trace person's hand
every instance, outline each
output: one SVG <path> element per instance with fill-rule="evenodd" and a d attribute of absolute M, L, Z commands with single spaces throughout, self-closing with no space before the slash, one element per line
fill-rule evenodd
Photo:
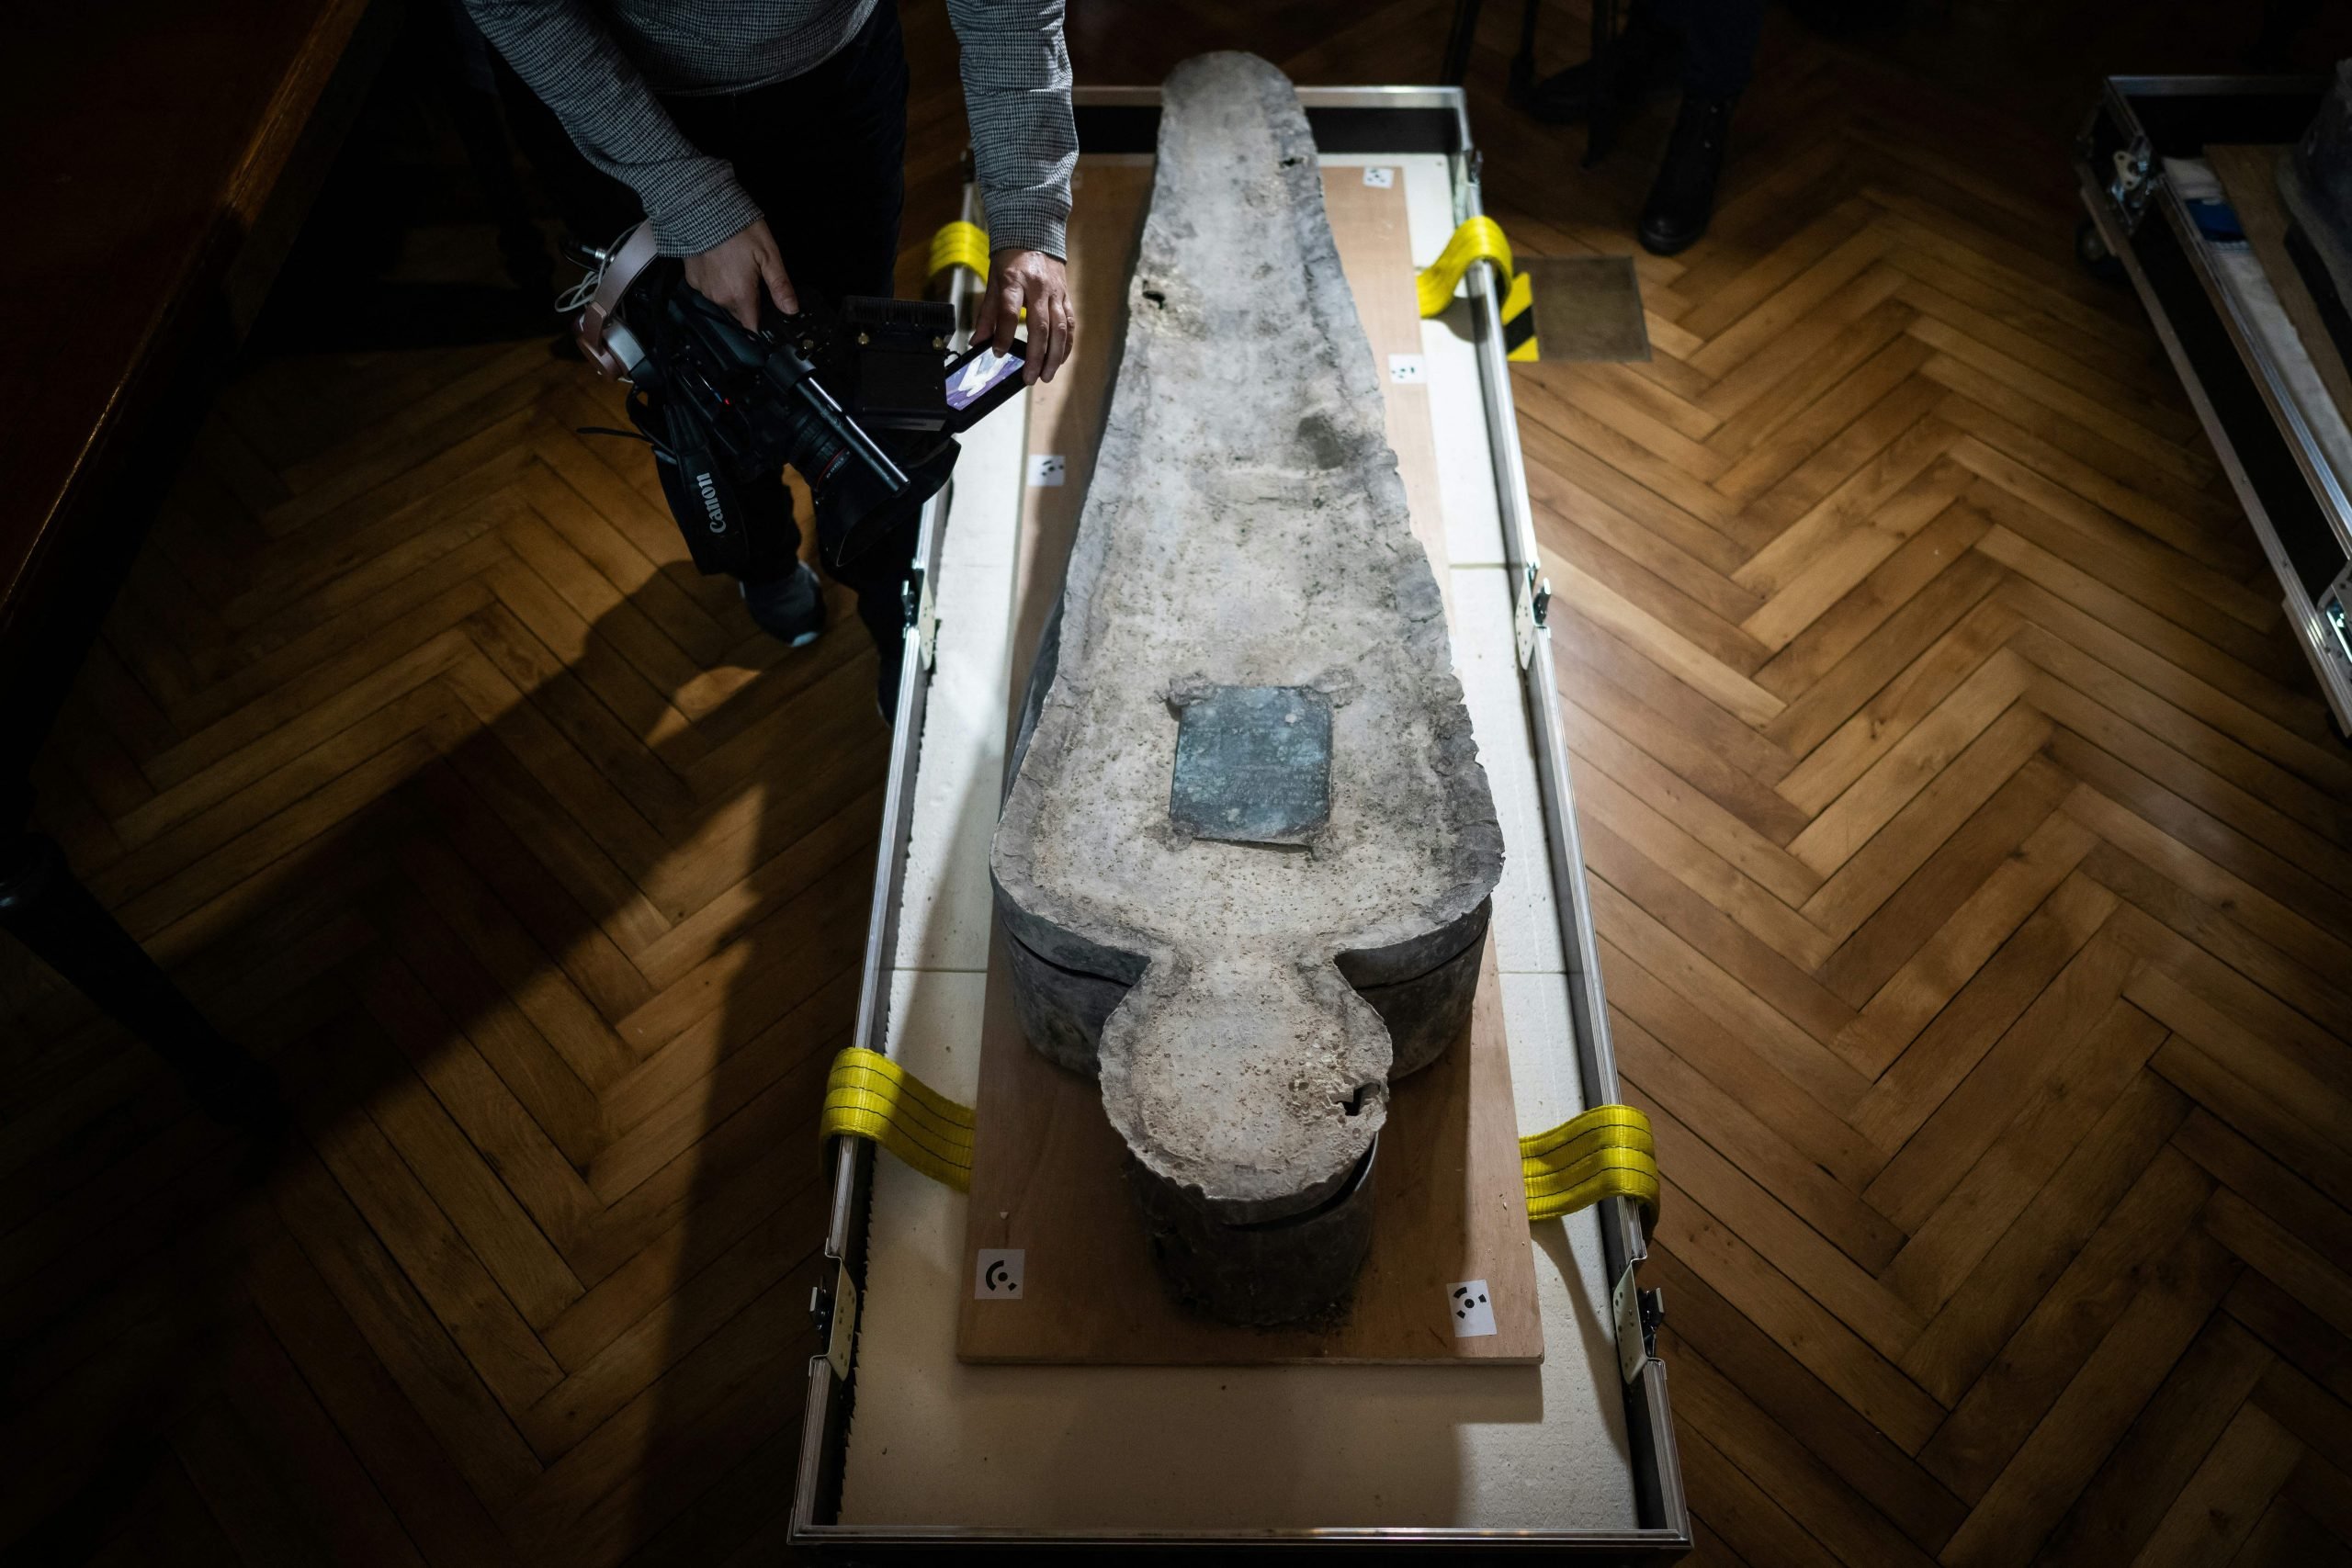
<path fill-rule="evenodd" d="M 684 274 L 686 283 L 733 316 L 747 330 L 758 329 L 761 294 L 763 290 L 778 310 L 789 314 L 797 312 L 797 299 L 769 227 L 762 218 L 717 245 L 684 259 Z"/>
<path fill-rule="evenodd" d="M 1027 341 L 1023 376 L 1025 383 L 1051 379 L 1068 358 L 1074 340 L 1075 314 L 1069 297 L 1065 262 L 1038 251 L 1009 248 L 992 253 L 987 289 L 975 318 L 972 342 L 989 342 L 999 354 L 1010 351 L 1024 306 L 1027 311 Z"/>

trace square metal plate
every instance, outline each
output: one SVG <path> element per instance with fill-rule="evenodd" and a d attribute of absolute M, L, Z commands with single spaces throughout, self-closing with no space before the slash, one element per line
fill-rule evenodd
<path fill-rule="evenodd" d="M 1231 841 L 1280 845 L 1305 844 L 1329 818 L 1331 705 L 1327 694 L 1308 687 L 1210 687 L 1182 707 L 1170 809 L 1176 825 L 1197 837 Z"/>

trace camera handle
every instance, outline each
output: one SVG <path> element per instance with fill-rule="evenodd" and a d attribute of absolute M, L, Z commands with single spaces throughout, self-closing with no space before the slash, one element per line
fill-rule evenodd
<path fill-rule="evenodd" d="M 634 334 L 614 316 L 630 286 L 659 254 L 649 220 L 635 227 L 609 252 L 594 253 L 601 267 L 594 290 L 574 324 L 574 336 L 582 355 L 605 380 L 625 378 L 646 355 Z"/>

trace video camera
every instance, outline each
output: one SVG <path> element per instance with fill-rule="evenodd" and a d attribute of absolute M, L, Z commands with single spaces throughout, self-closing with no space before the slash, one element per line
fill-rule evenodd
<path fill-rule="evenodd" d="M 655 451 L 663 491 L 699 570 L 753 577 L 784 567 L 785 540 L 763 538 L 761 501 L 786 464 L 801 474 L 813 496 L 818 543 L 826 561 L 838 568 L 861 555 L 944 485 L 958 451 L 954 438 L 1021 389 L 1022 341 L 1002 355 L 982 344 L 956 356 L 948 349 L 956 323 L 950 304 L 853 297 L 832 309 L 807 295 L 801 314 L 787 315 L 764 303 L 760 329 L 751 332 L 686 283 L 680 261 L 657 255 L 650 225 L 639 225 L 610 251 L 586 253 L 600 270 L 574 332 L 582 353 L 603 376 L 629 382 L 628 413 Z"/>

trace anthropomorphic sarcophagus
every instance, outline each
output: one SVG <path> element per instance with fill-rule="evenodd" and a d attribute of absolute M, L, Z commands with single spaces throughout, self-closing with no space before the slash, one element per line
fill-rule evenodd
<path fill-rule="evenodd" d="M 1440 591 L 1409 524 L 1373 360 L 1330 234 L 1310 129 L 1287 79 L 1254 56 L 1218 53 L 1184 63 L 1166 83 L 1155 185 L 1128 299 L 1127 337 L 1060 604 L 1035 664 L 991 862 L 1023 1023 L 1033 1045 L 1063 1066 L 1097 1076 L 1163 1271 L 1181 1297 L 1218 1317 L 1256 1323 L 1307 1318 L 1343 1303 L 1371 1241 L 1375 1148 L 1392 1083 L 1432 1061 L 1464 1032 L 1501 858 L 1500 832 L 1450 656 Z"/>

